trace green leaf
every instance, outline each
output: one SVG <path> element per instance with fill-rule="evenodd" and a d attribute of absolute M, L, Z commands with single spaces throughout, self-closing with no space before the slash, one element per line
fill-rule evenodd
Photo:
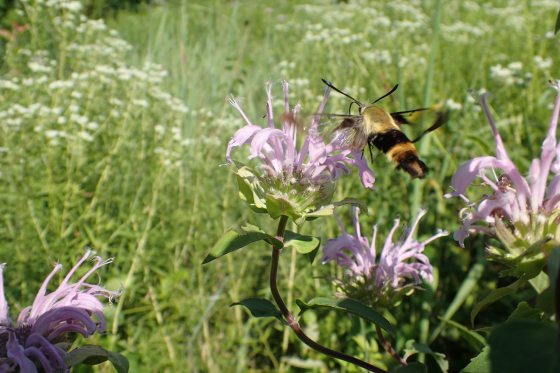
<path fill-rule="evenodd" d="M 91 345 L 87 345 L 82 347 L 74 349 L 68 353 L 65 359 L 65 363 L 70 366 L 75 366 L 79 364 L 96 365 L 109 360 L 116 369 L 118 373 L 127 373 L 129 369 L 129 364 L 127 359 L 121 354 L 109 351 L 99 346 Z"/>
<path fill-rule="evenodd" d="M 305 220 L 310 220 L 315 218 L 320 217 L 330 216 L 334 214 L 334 211 L 335 207 L 332 203 L 327 205 L 323 206 L 317 210 L 305 214 Z"/>
<path fill-rule="evenodd" d="M 480 354 L 473 358 L 467 366 L 461 370 L 461 373 L 490 373 L 491 371 L 489 356 L 490 348 L 487 346 L 482 349 L 482 351 Z"/>
<path fill-rule="evenodd" d="M 344 198 L 343 200 L 336 202 L 333 203 L 334 206 L 337 207 L 345 205 L 350 205 L 355 206 L 360 208 L 360 210 L 367 210 L 367 206 L 360 200 L 352 198 Z"/>
<path fill-rule="evenodd" d="M 346 311 L 366 320 L 372 322 L 389 333 L 394 336 L 396 332 L 393 326 L 389 322 L 389 321 L 376 311 L 356 300 L 350 298 L 338 299 L 332 299 L 319 297 L 313 299 L 308 302 L 305 302 L 299 299 L 295 301 L 301 309 L 300 315 L 310 309 L 323 307 Z"/>
<path fill-rule="evenodd" d="M 274 219 L 278 218 L 283 215 L 288 217 L 293 220 L 299 219 L 300 215 L 294 208 L 291 202 L 285 198 L 281 196 L 275 196 L 267 194 L 266 197 L 266 208 L 269 215 Z"/>
<path fill-rule="evenodd" d="M 298 253 L 305 255 L 309 262 L 309 263 L 313 263 L 313 262 L 320 247 L 320 238 L 314 237 L 315 236 L 302 235 L 298 233 L 287 230 L 285 236 L 284 247 L 294 247 Z"/>
<path fill-rule="evenodd" d="M 419 362 L 414 362 L 404 366 L 399 366 L 391 370 L 390 373 L 427 373 L 427 367 L 423 364 Z"/>
<path fill-rule="evenodd" d="M 560 268 L 560 247 L 554 247 L 550 252 L 547 263 L 547 271 L 549 275 L 550 285 L 554 295 L 556 292 L 556 288 L 558 281 L 558 275 Z"/>
<path fill-rule="evenodd" d="M 247 308 L 254 317 L 274 317 L 284 323 L 285 322 L 281 313 L 275 305 L 271 302 L 265 299 L 259 298 L 247 298 L 247 299 L 231 304 L 230 307 L 238 305 L 241 305 Z"/>
<path fill-rule="evenodd" d="M 458 330 L 461 336 L 475 351 L 479 351 L 487 345 L 486 340 L 483 336 L 476 332 L 470 329 L 463 325 L 452 320 L 446 320 L 444 319 L 441 321 L 452 326 Z"/>
<path fill-rule="evenodd" d="M 538 294 L 540 294 L 549 287 L 550 283 L 548 275 L 543 271 L 540 271 L 538 275 L 530 279 L 529 282 Z"/>
<path fill-rule="evenodd" d="M 506 287 L 498 288 L 493 290 L 484 298 L 474 306 L 471 312 L 471 324 L 473 324 L 476 317 L 481 310 L 487 306 L 495 302 L 503 297 L 513 293 L 517 291 L 521 286 L 527 283 L 526 278 L 521 278 Z"/>
<path fill-rule="evenodd" d="M 481 254 L 476 263 L 472 266 L 463 282 L 457 291 L 454 298 L 447 308 L 440 322 L 430 335 L 429 341 L 431 342 L 435 340 L 443 328 L 446 322 L 450 320 L 453 316 L 460 308 L 466 300 L 472 293 L 474 288 L 478 286 L 479 281 L 482 276 L 484 269 L 485 261 Z"/>
<path fill-rule="evenodd" d="M 318 209 L 310 213 L 307 213 L 302 217 L 295 221 L 297 224 L 301 224 L 306 220 L 312 220 L 321 217 L 330 216 L 334 214 L 335 208 L 345 205 L 350 205 L 357 206 L 363 209 L 367 209 L 365 205 L 362 201 L 356 199 L 350 198 L 346 198 L 342 200 L 331 204 L 325 205 Z"/>
<path fill-rule="evenodd" d="M 266 233 L 256 226 L 248 224 L 236 230 L 235 229 L 231 229 L 225 232 L 212 248 L 201 264 L 206 264 L 225 255 L 243 248 L 253 243 L 260 241 L 264 241 L 272 245 L 276 245 L 276 247 L 282 247 L 282 242 L 278 240 L 274 237 Z"/>
<path fill-rule="evenodd" d="M 316 237 L 312 236 L 304 235 L 294 232 L 287 230 L 285 236 L 284 247 L 294 247 L 298 253 L 303 254 L 307 254 L 318 248 L 320 244 L 320 239 Z"/>
<path fill-rule="evenodd" d="M 267 213 L 265 201 L 259 196 L 259 192 L 262 196 L 264 193 L 259 179 L 249 167 L 244 166 L 241 163 L 237 164 L 238 169 L 236 171 L 239 192 L 241 199 L 245 200 L 254 211 L 260 213 Z"/>
<path fill-rule="evenodd" d="M 560 11 L 559 11 L 556 18 L 555 29 L 555 34 L 557 34 L 560 29 Z"/>
<path fill-rule="evenodd" d="M 555 308 L 556 306 L 555 301 L 555 297 L 551 287 L 547 289 L 542 293 L 538 295 L 536 302 L 536 307 L 539 309 L 551 314 L 555 312 Z"/>
<path fill-rule="evenodd" d="M 560 346 L 558 338 L 558 327 L 552 323 L 527 320 L 514 320 L 503 324 L 495 328 L 489 338 L 491 367 L 493 372 L 524 373 L 528 372 L 553 373 L 560 371 Z"/>
<path fill-rule="evenodd" d="M 304 254 L 307 259 L 311 265 L 313 263 L 318 252 L 320 248 L 320 246 L 319 245 L 316 249 L 306 254 Z"/>
<path fill-rule="evenodd" d="M 543 312 L 538 309 L 533 308 L 526 302 L 524 301 L 519 303 L 514 311 L 510 315 L 506 321 L 519 320 L 534 320 L 536 321 L 541 320 Z"/>
<path fill-rule="evenodd" d="M 241 233 L 248 235 L 253 234 L 262 237 L 262 241 L 263 240 L 269 244 L 278 248 L 283 248 L 283 243 L 275 237 L 267 233 L 257 226 L 247 223 L 239 229 Z"/>
<path fill-rule="evenodd" d="M 406 360 L 411 356 L 418 353 L 425 354 L 431 356 L 437 364 L 443 373 L 447 373 L 449 368 L 449 363 L 443 353 L 439 353 L 434 351 L 426 344 L 417 342 L 413 340 L 408 340 L 405 344 L 405 354 L 403 358 Z"/>

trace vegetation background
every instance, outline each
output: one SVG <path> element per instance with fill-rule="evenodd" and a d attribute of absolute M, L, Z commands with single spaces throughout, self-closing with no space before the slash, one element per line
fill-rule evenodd
<path fill-rule="evenodd" d="M 230 93 L 239 98 L 249 117 L 258 122 L 264 113 L 264 83 L 286 79 L 291 85 L 292 103 L 300 99 L 305 111 L 312 113 L 322 97 L 322 77 L 362 100 L 375 98 L 397 82 L 401 87 L 385 104 L 391 109 L 402 110 L 440 103 L 452 111 L 450 123 L 420 142 L 421 157 L 432 170 L 424 181 L 412 181 L 404 172 L 395 172 L 384 156 L 377 156 L 373 165 L 377 179 L 375 192 L 362 190 L 356 175 L 339 182 L 337 196 L 360 198 L 368 205 L 369 224 L 387 232 L 396 215 L 409 222 L 421 206 L 430 209 L 417 236 L 426 238 L 440 228 L 452 231 L 458 227 L 458 201 L 444 199 L 452 173 L 469 157 L 492 153 L 491 131 L 468 90 L 487 90 L 511 157 L 526 168 L 538 150 L 549 120 L 554 94 L 546 82 L 558 76 L 558 38 L 553 32 L 558 1 L 441 1 L 334 1 L 326 0 L 292 1 L 178 0 L 153 3 L 97 1 L 31 0 L 0 2 L 3 18 L 2 77 L 0 81 L 0 262 L 6 262 L 5 285 L 13 316 L 30 301 L 54 263 L 60 261 L 67 268 L 90 246 L 106 257 L 116 257 L 101 279 L 109 288 L 123 288 L 123 294 L 109 309 L 108 335 L 99 338 L 99 342 L 128 356 L 132 372 L 175 372 L 358 371 L 353 367 L 310 351 L 276 320 L 251 318 L 242 308 L 229 308 L 230 303 L 252 296 L 271 297 L 265 285 L 269 267 L 269 249 L 257 246 L 201 267 L 206 252 L 228 227 L 247 220 L 272 228 L 274 222 L 250 212 L 239 199 L 233 177 L 223 165 L 226 143 L 243 122 L 225 99 Z M 506 279 L 497 279 L 495 268 L 483 260 L 484 238 L 471 238 L 463 250 L 449 236 L 430 245 L 428 253 L 437 271 L 433 287 L 406 300 L 389 315 L 399 331 L 396 347 L 401 350 L 408 339 L 422 340 L 448 357 L 451 372 L 461 370 L 477 352 L 477 342 L 469 340 L 460 325 L 467 325 L 473 302 Z M 389 366 L 395 365 L 375 343 L 375 328 L 341 314 L 326 312 L 306 313 L 302 319 L 308 333 L 331 347 Z M 293 252 L 286 251 L 280 261 L 281 290 L 294 308 L 296 298 L 333 297 L 334 286 L 326 278 L 340 270 L 320 263 L 320 257 L 310 266 Z M 480 328 L 504 321 L 515 300 L 507 298 L 481 313 L 475 326 Z M 304 225 L 301 229 L 327 239 L 339 233 L 333 218 Z M 327 111 L 337 113 L 346 112 L 348 100 L 333 94 Z M 531 296 L 530 290 L 517 294 L 515 302 Z M 113 370 L 107 363 L 92 370 L 102 372 Z M 281 99 L 277 83 L 274 94 Z"/>

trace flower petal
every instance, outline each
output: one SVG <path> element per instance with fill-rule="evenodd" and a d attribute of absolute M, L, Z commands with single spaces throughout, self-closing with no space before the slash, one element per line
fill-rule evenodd
<path fill-rule="evenodd" d="M 372 170 L 370 169 L 366 159 L 362 155 L 360 152 L 353 151 L 352 153 L 353 161 L 353 165 L 358 168 L 360 179 L 365 188 L 373 188 L 375 181 L 375 177 Z"/>
<path fill-rule="evenodd" d="M 234 147 L 238 147 L 247 143 L 249 143 L 252 138 L 258 131 L 262 130 L 262 128 L 258 126 L 254 125 L 248 125 L 243 127 L 236 132 L 231 140 L 229 141 L 226 152 L 226 158 L 227 162 L 232 162 L 231 157 L 231 152 Z"/>
<path fill-rule="evenodd" d="M 9 331 L 8 341 L 6 346 L 7 350 L 7 356 L 15 361 L 20 368 L 20 372 L 31 373 L 37 373 L 37 369 L 34 363 L 25 355 L 23 346 L 18 343 L 16 335 L 13 331 Z"/>
<path fill-rule="evenodd" d="M 3 326 L 7 326 L 11 325 L 11 321 L 10 321 L 8 312 L 9 310 L 8 304 L 4 292 L 3 276 L 3 272 L 5 265 L 0 263 L 0 331 Z"/>

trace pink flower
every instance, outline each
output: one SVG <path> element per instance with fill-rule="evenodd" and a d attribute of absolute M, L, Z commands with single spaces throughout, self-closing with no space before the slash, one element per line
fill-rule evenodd
<path fill-rule="evenodd" d="M 297 142 L 298 128 L 296 121 L 300 105 L 290 108 L 288 100 L 288 84 L 283 81 L 284 99 L 284 112 L 278 121 L 280 126 L 275 125 L 272 107 L 272 84 L 267 84 L 267 127 L 262 127 L 254 124 L 246 115 L 236 100 L 231 97 L 230 102 L 239 112 L 247 124 L 236 132 L 227 147 L 226 156 L 227 162 L 232 163 L 231 152 L 233 148 L 248 144 L 250 148 L 249 160 L 256 158 L 260 160 L 260 169 L 269 177 L 287 184 L 306 184 L 316 186 L 330 182 L 344 174 L 349 172 L 348 165 L 354 166 L 358 168 L 361 180 L 364 186 L 369 188 L 373 187 L 375 179 L 362 154 L 343 147 L 342 140 L 334 138 L 326 144 L 319 132 L 318 123 L 329 95 L 329 89 L 327 88 L 323 99 L 313 119 L 303 142 L 298 149 Z"/>
<path fill-rule="evenodd" d="M 390 297 L 404 289 L 421 284 L 423 280 L 432 282 L 432 267 L 427 256 L 423 254 L 426 245 L 438 238 L 449 234 L 442 231 L 422 242 L 416 241 L 412 237 L 418 225 L 419 221 L 425 214 L 427 210 L 420 210 L 412 226 L 404 231 L 400 240 L 393 242 L 393 236 L 400 222 L 397 218 L 387 237 L 379 256 L 376 251 L 377 226 L 374 226 L 371 245 L 366 237 L 362 237 L 358 217 L 358 208 L 352 208 L 352 215 L 354 230 L 353 235 L 348 234 L 337 217 L 337 221 L 344 234 L 336 238 L 328 240 L 324 248 L 323 263 L 334 261 L 341 266 L 348 269 L 350 277 L 362 280 L 367 285 L 366 287 L 376 293 L 378 302 L 384 295 Z"/>
<path fill-rule="evenodd" d="M 485 95 L 482 95 L 480 100 L 491 128 L 496 144 L 496 156 L 485 156 L 472 159 L 463 164 L 453 176 L 451 184 L 453 191 L 445 197 L 458 196 L 467 202 L 468 206 L 462 213 L 463 217 L 462 226 L 453 236 L 463 247 L 465 238 L 473 231 L 495 234 L 497 220 L 504 220 L 518 228 L 522 225 L 528 228 L 548 221 L 550 216 L 556 211 L 560 197 L 560 147 L 557 143 L 556 133 L 560 108 L 560 92 L 556 100 L 547 135 L 543 142 L 542 147 L 541 157 L 533 160 L 527 176 L 525 178 L 509 157 L 499 133 L 491 116 Z M 466 189 L 479 177 L 485 185 L 491 188 L 491 193 L 483 197 L 478 202 L 471 202 L 465 195 Z M 532 229 L 527 233 L 522 234 L 523 238 L 531 244 L 543 238 L 541 228 L 536 230 Z M 560 81 L 550 82 L 558 91 L 560 87 Z M 495 169 L 502 170 L 498 177 L 495 173 Z M 488 170 L 492 171 L 493 180 L 487 174 Z M 552 171 L 552 180 L 548 184 L 548 177 Z"/>
<path fill-rule="evenodd" d="M 29 373 L 41 371 L 49 372 L 60 371 L 70 371 L 64 360 L 71 337 L 75 332 L 87 338 L 97 332 L 105 332 L 105 318 L 103 313 L 104 305 L 98 298 L 110 298 L 118 294 L 100 286 L 86 282 L 91 275 L 101 267 L 111 262 L 112 260 L 103 261 L 100 257 L 94 257 L 95 263 L 90 270 L 75 282 L 69 281 L 79 267 L 92 255 L 92 251 L 88 251 L 68 273 L 55 291 L 48 293 L 47 288 L 52 277 L 63 267 L 58 263 L 51 272 L 46 278 L 38 292 L 32 305 L 23 309 L 20 313 L 15 324 L 10 319 L 8 315 L 8 305 L 4 296 L 3 277 L 4 266 L 0 266 L 0 372 L 24 372 Z"/>

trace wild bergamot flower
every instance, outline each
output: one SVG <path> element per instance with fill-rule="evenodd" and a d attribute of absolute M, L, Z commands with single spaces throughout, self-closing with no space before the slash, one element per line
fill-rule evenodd
<path fill-rule="evenodd" d="M 233 163 L 238 177 L 240 193 L 255 211 L 268 213 L 275 218 L 281 215 L 285 215 L 295 220 L 312 216 L 313 212 L 330 202 L 332 198 L 334 182 L 341 175 L 349 172 L 349 165 L 357 167 L 364 187 L 373 188 L 374 176 L 361 153 L 348 149 L 339 138 L 333 137 L 328 143 L 322 138 L 318 126 L 319 120 L 329 95 L 329 89 L 326 90 L 323 100 L 305 133 L 305 138 L 299 147 L 297 141 L 299 104 L 291 109 L 288 100 L 288 84 L 283 81 L 284 99 L 284 114 L 275 120 L 273 113 L 272 84 L 267 84 L 267 126 L 263 128 L 250 120 L 235 99 L 231 98 L 230 102 L 239 112 L 247 124 L 236 132 L 227 147 L 226 158 L 229 163 Z M 232 148 L 249 145 L 250 151 L 249 159 L 259 159 L 259 165 L 257 170 L 231 159 Z"/>
<path fill-rule="evenodd" d="M 20 372 L 31 373 L 40 371 L 49 372 L 66 372 L 70 369 L 64 361 L 75 335 L 80 334 L 87 338 L 98 332 L 105 332 L 105 318 L 103 313 L 104 305 L 98 298 L 110 298 L 118 294 L 117 293 L 87 282 L 88 278 L 101 267 L 111 262 L 112 260 L 103 261 L 100 257 L 94 257 L 94 264 L 92 268 L 75 282 L 71 282 L 71 278 L 82 264 L 93 254 L 88 250 L 61 282 L 57 289 L 48 294 L 47 289 L 52 277 L 63 267 L 58 263 L 45 280 L 39 290 L 32 305 L 23 309 L 14 324 L 8 316 L 8 305 L 4 295 L 3 276 L 4 265 L 0 266 L 0 372 Z"/>
<path fill-rule="evenodd" d="M 339 265 L 347 269 L 347 279 L 340 282 L 342 289 L 350 296 L 364 301 L 374 307 L 389 307 L 398 303 L 404 293 L 408 293 L 424 281 L 432 282 L 432 267 L 427 256 L 423 252 L 426 246 L 434 240 L 449 233 L 442 231 L 422 242 L 418 241 L 412 238 L 420 220 L 427 210 L 421 210 L 410 228 L 405 230 L 402 236 L 397 242 L 393 242 L 393 236 L 399 226 L 400 220 L 396 219 L 379 255 L 376 250 L 377 226 L 374 226 L 371 245 L 366 237 L 362 236 L 358 217 L 359 209 L 352 207 L 353 235 L 347 233 L 341 221 L 337 218 L 337 222 L 343 232 L 341 236 L 327 241 L 324 248 L 323 263 L 334 261 Z"/>
<path fill-rule="evenodd" d="M 485 156 L 473 158 L 462 165 L 454 175 L 451 184 L 454 191 L 446 196 L 460 196 L 468 205 L 462 212 L 462 227 L 453 235 L 462 247 L 465 239 L 472 232 L 480 232 L 497 236 L 507 249 L 490 248 L 489 253 L 492 258 L 514 265 L 519 265 L 521 260 L 542 261 L 546 246 L 540 244 L 550 240 L 557 246 L 560 242 L 559 205 L 560 199 L 560 147 L 557 143 L 556 133 L 560 108 L 560 91 L 554 107 L 547 134 L 542 144 L 541 158 L 533 159 L 528 173 L 525 177 L 509 157 L 491 114 L 485 96 L 481 96 L 480 100 L 491 128 L 496 145 L 496 156 Z M 471 202 L 465 195 L 467 189 L 478 177 L 484 186 L 491 189 L 476 202 Z M 560 81 L 550 82 L 558 90 L 560 86 Z M 496 173 L 496 168 L 502 172 Z"/>

